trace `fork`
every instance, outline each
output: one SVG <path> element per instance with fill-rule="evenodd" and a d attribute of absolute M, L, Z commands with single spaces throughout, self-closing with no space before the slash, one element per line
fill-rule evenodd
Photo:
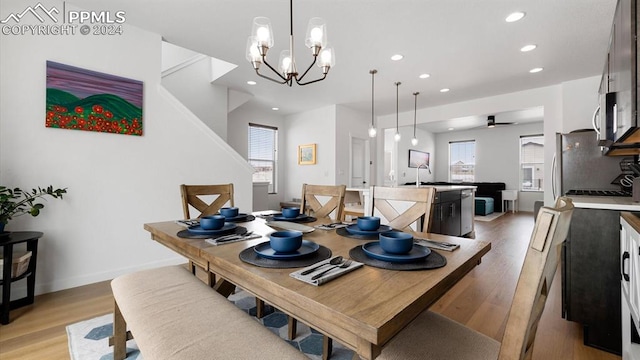
<path fill-rule="evenodd" d="M 319 278 L 326 273 L 337 268 L 346 268 L 350 266 L 352 262 L 352 260 L 348 259 L 350 260 L 347 260 L 343 263 L 339 265 L 336 265 L 325 270 L 315 275 L 311 278 L 311 280 L 315 280 Z"/>

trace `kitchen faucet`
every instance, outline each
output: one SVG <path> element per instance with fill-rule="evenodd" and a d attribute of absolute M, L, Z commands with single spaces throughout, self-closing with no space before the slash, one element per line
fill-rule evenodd
<path fill-rule="evenodd" d="M 431 173 L 431 171 L 429 165 L 425 163 L 421 164 L 419 164 L 416 169 L 416 187 L 420 187 L 419 171 L 421 167 L 422 167 L 426 168 L 429 172 L 430 175 Z"/>

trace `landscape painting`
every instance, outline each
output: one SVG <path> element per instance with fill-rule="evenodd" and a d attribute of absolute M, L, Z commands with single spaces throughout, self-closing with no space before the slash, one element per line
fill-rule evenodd
<path fill-rule="evenodd" d="M 143 102 L 143 82 L 80 68 L 50 61 L 47 61 L 46 102 L 46 127 L 111 133 L 141 136 L 143 132 L 142 106 Z"/>

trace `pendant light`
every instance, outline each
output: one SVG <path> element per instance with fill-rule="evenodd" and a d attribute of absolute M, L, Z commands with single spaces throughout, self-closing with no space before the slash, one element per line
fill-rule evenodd
<path fill-rule="evenodd" d="M 372 88 L 371 95 L 372 93 L 371 102 L 371 125 L 368 131 L 369 137 L 373 138 L 376 137 L 377 131 L 375 127 L 374 121 L 375 117 L 374 108 L 374 78 L 377 71 L 376 69 L 373 69 L 368 72 L 372 75 L 372 82 L 371 90 Z"/>
<path fill-rule="evenodd" d="M 401 86 L 401 82 L 395 82 L 396 88 L 396 132 L 394 136 L 394 141 L 399 142 L 401 138 L 401 136 L 399 132 L 399 105 L 398 107 L 399 101 L 398 99 L 399 95 L 398 90 L 400 84 Z"/>
<path fill-rule="evenodd" d="M 416 125 L 417 105 L 417 97 L 419 94 L 419 92 L 414 92 L 413 94 L 415 98 L 414 105 L 414 117 L 413 134 L 413 138 L 411 139 L 411 143 L 414 147 L 415 146 L 418 144 L 418 140 L 416 136 Z"/>

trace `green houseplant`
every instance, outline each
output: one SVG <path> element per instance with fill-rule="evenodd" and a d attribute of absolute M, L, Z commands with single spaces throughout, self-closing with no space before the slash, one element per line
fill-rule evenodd
<path fill-rule="evenodd" d="M 62 189 L 55 189 L 51 186 L 43 188 L 32 189 L 30 193 L 19 188 L 10 188 L 0 185 L 0 232 L 4 232 L 4 226 L 14 217 L 26 214 L 34 216 L 38 216 L 44 205 L 35 201 L 49 196 L 62 199 L 66 192 L 66 188 Z"/>

